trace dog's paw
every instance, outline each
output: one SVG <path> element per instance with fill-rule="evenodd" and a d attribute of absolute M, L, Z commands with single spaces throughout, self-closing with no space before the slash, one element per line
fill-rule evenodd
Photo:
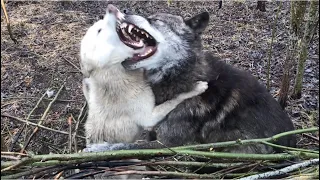
<path fill-rule="evenodd" d="M 195 87 L 194 91 L 195 90 L 198 94 L 200 94 L 204 92 L 208 89 L 208 82 L 204 81 L 197 81 Z"/>
<path fill-rule="evenodd" d="M 127 149 L 125 144 L 123 143 L 117 143 L 113 144 L 106 142 L 102 143 L 96 144 L 91 144 L 87 145 L 87 147 L 81 152 L 100 152 L 109 151 L 118 150 Z"/>
<path fill-rule="evenodd" d="M 88 144 L 86 148 L 81 151 L 83 152 L 87 152 L 85 153 L 92 152 L 97 152 L 110 151 L 113 144 L 112 144 L 105 142 L 104 143 L 94 144 Z"/>

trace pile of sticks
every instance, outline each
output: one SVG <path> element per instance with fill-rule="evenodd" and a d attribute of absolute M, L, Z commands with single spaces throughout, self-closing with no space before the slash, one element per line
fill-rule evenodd
<path fill-rule="evenodd" d="M 1 178 L 6 179 L 29 178 L 52 178 L 57 179 L 61 178 L 76 179 L 88 177 L 103 173 L 111 176 L 137 174 L 155 178 L 202 178 L 206 179 L 229 178 L 239 178 L 248 179 L 296 177 L 319 178 L 319 151 L 307 149 L 287 147 L 272 143 L 276 140 L 281 137 L 293 134 L 302 134 L 318 132 L 319 127 L 312 127 L 314 128 L 302 129 L 286 132 L 267 138 L 231 141 L 208 144 L 204 144 L 161 149 L 131 150 L 111 151 L 96 153 L 57 154 L 39 155 L 30 155 L 21 153 L 7 152 L 1 152 L 1 155 L 12 160 L 1 163 Z M 283 149 L 285 152 L 274 154 L 243 154 L 219 152 L 214 151 L 216 148 L 245 145 L 259 143 Z M 144 170 L 128 170 L 134 166 L 145 166 L 149 167 L 148 171 Z M 211 169 L 211 172 L 201 173 L 204 168 Z M 127 159 L 140 159 L 140 162 L 132 162 Z"/>

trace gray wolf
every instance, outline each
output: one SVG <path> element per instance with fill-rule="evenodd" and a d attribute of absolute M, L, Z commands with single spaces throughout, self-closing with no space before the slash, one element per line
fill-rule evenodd
<path fill-rule="evenodd" d="M 89 107 L 88 113 L 88 117 L 85 124 L 85 130 L 87 141 L 87 145 L 104 142 L 112 143 L 125 142 L 134 142 L 144 127 L 150 129 L 159 122 L 172 110 L 180 103 L 187 99 L 198 95 L 204 92 L 207 88 L 207 82 L 198 81 L 194 83 L 189 91 L 178 94 L 173 98 L 155 106 L 155 98 L 151 88 L 145 80 L 143 75 L 143 71 L 139 70 L 127 71 L 121 64 L 121 62 L 137 53 L 143 53 L 142 49 L 144 44 L 142 39 L 127 40 L 132 45 L 129 47 L 120 40 L 116 31 L 120 31 L 126 33 L 127 29 L 121 23 L 124 15 L 113 6 L 109 4 L 106 14 L 103 19 L 98 21 L 88 29 L 81 42 L 80 53 L 82 70 L 85 77 L 83 81 L 83 91 Z M 130 38 L 128 34 L 125 35 Z"/>
<path fill-rule="evenodd" d="M 259 83 L 257 79 L 247 72 L 239 70 L 221 61 L 210 53 L 202 50 L 201 35 L 208 24 L 210 18 L 208 12 L 203 12 L 189 19 L 176 15 L 160 13 L 145 17 L 133 14 L 125 14 L 123 22 L 136 29 L 130 33 L 138 37 L 147 36 L 153 38 L 147 39 L 143 54 L 136 54 L 121 63 L 128 70 L 144 69 L 146 78 L 150 84 L 155 97 L 156 106 L 180 94 L 192 90 L 192 85 L 199 81 L 207 81 L 209 86 L 204 93 L 184 101 L 168 114 L 154 129 L 157 141 L 138 143 L 125 143 L 112 145 L 108 144 L 99 144 L 94 148 L 107 150 L 126 149 L 159 148 L 165 147 L 157 142 L 158 141 L 168 147 L 195 144 L 228 141 L 243 139 L 263 138 L 294 129 L 293 123 L 277 102 L 269 93 L 264 86 Z M 261 144 L 226 148 L 217 150 L 221 151 L 245 153 L 271 153 L 278 150 Z M 289 136 L 278 139 L 276 143 L 286 146 L 295 146 L 296 142 L 295 136 Z M 123 37 L 120 31 L 117 36 Z M 124 43 L 126 38 L 121 39 Z M 131 46 L 125 43 L 129 47 Z"/>

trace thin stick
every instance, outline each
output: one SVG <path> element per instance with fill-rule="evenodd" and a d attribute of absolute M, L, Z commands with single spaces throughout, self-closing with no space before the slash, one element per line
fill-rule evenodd
<path fill-rule="evenodd" d="M 78 150 L 78 148 L 76 139 L 79 126 L 83 119 L 84 119 L 85 115 L 86 114 L 83 114 L 87 106 L 87 103 L 86 100 L 83 106 L 80 111 L 79 115 L 78 116 L 75 128 L 73 135 L 73 137 L 75 152 L 79 151 Z M 83 118 L 80 117 L 84 116 L 83 117 Z"/>
<path fill-rule="evenodd" d="M 319 142 L 319 138 L 312 136 L 308 134 L 302 134 L 302 135 L 314 140 L 318 142 Z"/>
<path fill-rule="evenodd" d="M 32 114 L 39 106 L 43 99 L 46 95 L 46 92 L 44 92 L 40 99 L 38 101 L 33 109 L 31 110 L 26 118 L 26 122 L 16 135 L 15 135 L 13 139 L 12 137 L 12 140 L 9 151 L 12 151 L 13 148 L 15 143 L 17 142 L 22 132 L 29 124 L 29 122 L 28 122 Z"/>
<path fill-rule="evenodd" d="M 6 19 L 7 27 L 9 34 L 10 37 L 12 41 L 16 44 L 17 44 L 17 40 L 13 37 L 13 32 L 12 34 L 11 27 L 9 17 L 6 10 L 4 2 L 4 0 L 1 0 L 1 6 L 4 13 L 5 19 Z"/>
<path fill-rule="evenodd" d="M 38 99 L 38 97 L 7 97 L 5 98 L 1 99 L 3 100 L 16 99 Z M 56 99 L 56 101 L 65 102 L 77 102 L 79 101 L 75 100 L 70 99 L 72 100 L 64 99 Z M 47 100 L 52 101 L 52 98 L 43 98 L 43 100 Z M 1 101 L 1 102 L 2 103 L 4 101 Z"/>
<path fill-rule="evenodd" d="M 28 156 L 30 155 L 22 153 L 14 152 L 1 152 L 1 155 L 17 155 L 24 156 Z"/>
<path fill-rule="evenodd" d="M 278 148 L 290 150 L 303 152 L 314 153 L 320 154 L 318 153 L 320 152 L 311 150 L 306 149 L 302 149 L 289 147 L 279 145 L 268 142 L 262 142 L 262 144 L 264 144 Z"/>
<path fill-rule="evenodd" d="M 72 114 L 71 114 L 67 121 L 68 121 L 67 124 L 68 122 L 69 130 L 69 153 L 72 153 L 72 121 L 73 117 Z"/>
<path fill-rule="evenodd" d="M 1 155 L 1 158 L 9 159 L 14 160 L 20 160 L 20 158 L 18 157 L 5 155 Z"/>
<path fill-rule="evenodd" d="M 47 130 L 63 134 L 68 135 L 70 134 L 67 132 L 54 129 L 38 124 L 32 122 L 28 122 L 24 120 L 14 116 L 12 116 L 8 114 L 1 114 L 2 117 L 6 117 L 11 118 L 18 121 L 25 123 L 29 123 L 29 125 L 31 125 Z M 85 139 L 85 137 L 81 136 L 77 136 L 79 135 L 75 136 L 79 138 Z M 25 153 L 17 153 L 20 154 L 24 154 L 25 156 Z"/>
<path fill-rule="evenodd" d="M 273 171 L 260 174 L 250 176 L 243 178 L 239 179 L 242 180 L 248 180 L 261 179 L 265 179 L 270 178 L 276 176 L 282 175 L 293 171 L 301 168 L 309 166 L 315 164 L 319 164 L 319 159 L 313 159 L 297 164 L 296 164 L 283 168 L 282 169 Z"/>
<path fill-rule="evenodd" d="M 165 165 L 178 166 L 182 166 L 201 167 L 210 167 L 221 168 L 225 168 L 235 166 L 243 165 L 243 163 L 213 163 L 201 162 L 183 161 L 158 161 L 160 162 L 144 163 L 147 165 Z"/>
<path fill-rule="evenodd" d="M 54 180 L 59 180 L 62 175 L 64 171 L 60 171 L 54 178 Z"/>
<path fill-rule="evenodd" d="M 39 120 L 38 125 L 41 125 L 48 113 L 51 107 L 55 101 L 62 90 L 65 84 L 65 82 L 60 88 L 54 98 L 49 104 L 45 111 L 40 119 L 40 122 Z M 37 125 L 29 138 L 26 142 L 24 146 L 23 147 L 20 152 L 23 153 L 29 144 L 34 135 L 36 134 L 39 128 Z"/>
<path fill-rule="evenodd" d="M 177 172 L 167 171 L 143 171 L 129 170 L 131 171 L 126 171 L 120 172 L 110 173 L 110 175 L 127 175 L 131 174 L 146 175 L 150 175 L 167 176 L 179 177 L 190 178 L 195 178 L 204 179 L 202 178 L 210 179 L 214 179 L 218 177 L 219 176 L 216 176 L 205 174 L 186 173 Z"/>
<path fill-rule="evenodd" d="M 81 72 L 81 69 L 73 63 L 65 58 L 61 56 L 61 58 L 67 62 L 80 72 Z"/>

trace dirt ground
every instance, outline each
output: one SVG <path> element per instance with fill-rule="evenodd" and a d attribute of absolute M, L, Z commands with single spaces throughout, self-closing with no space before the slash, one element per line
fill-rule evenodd
<path fill-rule="evenodd" d="M 211 20 L 209 26 L 203 36 L 203 41 L 205 49 L 213 52 L 223 60 L 239 68 L 249 71 L 261 81 L 261 83 L 266 84 L 266 67 L 271 37 L 271 32 L 278 5 L 274 2 L 267 2 L 267 12 L 260 12 L 255 9 L 256 5 L 255 1 L 237 2 L 224 2 L 222 9 L 218 9 L 218 2 L 211 1 L 203 2 L 173 2 L 169 7 L 166 1 L 110 2 L 95 1 L 85 2 L 48 2 L 44 1 L 34 2 L 7 2 L 7 10 L 11 20 L 13 33 L 19 44 L 14 44 L 9 37 L 3 14 L 1 14 L 1 134 L 7 146 L 13 151 L 19 151 L 32 133 L 34 126 L 29 125 L 22 131 L 24 124 L 16 119 L 25 120 L 30 112 L 35 108 L 29 121 L 37 124 L 43 118 L 42 125 L 57 130 L 65 132 L 66 134 L 40 128 L 30 142 L 26 150 L 37 154 L 58 153 L 70 153 L 69 138 L 70 127 L 67 120 L 73 117 L 71 128 L 73 134 L 76 128 L 79 115 L 85 102 L 82 92 L 81 81 L 82 76 L 79 70 L 79 47 L 80 41 L 86 30 L 90 26 L 103 14 L 108 3 L 113 3 L 121 9 L 125 8 L 141 15 L 148 15 L 159 12 L 179 14 L 185 17 L 189 17 L 203 11 L 209 11 Z M 297 128 L 302 128 L 314 126 L 318 126 L 319 98 L 319 37 L 317 33 L 309 49 L 309 55 L 306 65 L 302 98 L 296 100 L 290 99 L 286 110 L 291 117 Z M 277 99 L 277 92 L 280 86 L 283 64 L 288 37 L 289 11 L 289 3 L 285 2 L 280 13 L 271 61 L 271 92 Z M 299 137 L 298 145 L 311 147 L 317 145 L 319 138 L 317 134 L 311 134 Z M 54 91 L 54 96 L 64 83 L 64 87 L 44 118 L 42 117 L 52 99 L 46 96 L 36 107 L 38 101 L 48 89 Z M 77 138 L 78 150 L 82 148 L 84 144 L 83 138 Z M 78 127 L 77 134 L 83 136 L 83 120 Z M 17 136 L 20 130 L 21 134 L 16 143 L 12 144 L 12 139 Z M 75 151 L 74 145 L 71 151 Z"/>

